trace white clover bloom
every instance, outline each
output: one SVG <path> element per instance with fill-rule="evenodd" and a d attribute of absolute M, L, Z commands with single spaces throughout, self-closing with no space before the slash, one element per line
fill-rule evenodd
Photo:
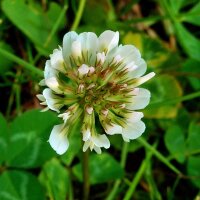
<path fill-rule="evenodd" d="M 140 85 L 152 78 L 156 74 L 152 72 L 144 76 L 147 67 L 145 62 L 141 57 L 139 50 L 132 45 L 118 45 L 119 39 L 119 33 L 107 30 L 98 37 L 93 32 L 85 32 L 78 35 L 76 32 L 70 32 L 65 35 L 63 41 L 63 45 L 54 51 L 50 58 L 46 63 L 44 73 L 44 79 L 39 83 L 46 87 L 41 94 L 37 95 L 42 105 L 46 105 L 45 110 L 50 109 L 59 113 L 58 117 L 63 118 L 63 124 L 54 126 L 49 138 L 49 142 L 52 147 L 58 154 L 62 154 L 67 151 L 69 144 L 68 139 L 70 136 L 70 131 L 78 119 L 82 120 L 80 136 L 84 142 L 83 151 L 94 149 L 97 153 L 101 153 L 101 147 L 110 148 L 109 138 L 105 135 L 121 134 L 125 142 L 134 139 L 140 136 L 145 130 L 145 125 L 141 120 L 144 113 L 137 111 L 146 107 L 150 100 L 150 92 L 143 88 L 139 88 Z M 97 124 L 102 127 L 97 130 Z"/>

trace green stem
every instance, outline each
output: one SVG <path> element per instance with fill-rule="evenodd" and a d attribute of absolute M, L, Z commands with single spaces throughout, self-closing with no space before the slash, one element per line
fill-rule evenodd
<path fill-rule="evenodd" d="M 43 71 L 37 68 L 24 60 L 5 50 L 4 49 L 0 49 L 0 54 L 4 56 L 8 59 L 22 66 L 27 70 L 33 73 L 38 75 L 39 77 L 43 77 Z"/>
<path fill-rule="evenodd" d="M 87 200 L 89 199 L 90 185 L 89 169 L 89 150 L 85 151 L 87 152 L 83 152 L 82 170 L 83 174 L 83 200 Z"/>
<path fill-rule="evenodd" d="M 153 102 L 148 105 L 154 106 L 163 105 L 172 104 L 176 103 L 190 100 L 195 98 L 200 97 L 200 93 L 199 91 L 197 92 L 191 93 L 191 94 L 180 97 L 179 97 L 172 99 L 168 99 L 167 101 L 167 99 L 163 101 Z"/>
<path fill-rule="evenodd" d="M 45 41 L 44 47 L 47 47 L 50 42 L 57 31 L 61 22 L 62 22 L 64 16 L 66 11 L 68 8 L 68 6 L 66 5 L 64 5 L 62 12 L 61 12 L 56 21 L 50 33 L 47 38 L 46 43 Z"/>
<path fill-rule="evenodd" d="M 77 13 L 74 21 L 72 25 L 71 30 L 74 31 L 76 30 L 80 22 L 83 12 L 85 6 L 86 0 L 80 0 L 80 1 Z"/>
<path fill-rule="evenodd" d="M 146 142 L 145 139 L 144 139 L 141 137 L 137 139 L 144 147 L 150 151 L 163 163 L 167 166 L 173 171 L 177 174 L 180 175 L 182 174 L 179 170 L 168 161 L 166 157 L 165 157 L 159 152 L 151 145 Z"/>
<path fill-rule="evenodd" d="M 130 186 L 123 199 L 123 200 L 127 200 L 131 199 L 132 195 L 134 192 L 141 178 L 145 171 L 151 157 L 152 157 L 153 153 L 152 151 L 148 152 L 148 151 L 145 151 L 149 153 L 146 153 L 146 157 L 145 159 L 140 166 L 140 167 L 132 181 Z"/>
<path fill-rule="evenodd" d="M 111 191 L 106 199 L 107 200 L 111 200 L 115 199 L 116 195 L 117 195 L 118 189 L 121 183 L 121 180 L 116 180 L 118 181 L 115 181 L 114 185 Z M 121 159 L 120 163 L 122 168 L 124 168 L 126 163 L 126 161 L 128 150 L 128 144 L 130 143 L 124 142 L 122 151 L 121 155 Z"/>

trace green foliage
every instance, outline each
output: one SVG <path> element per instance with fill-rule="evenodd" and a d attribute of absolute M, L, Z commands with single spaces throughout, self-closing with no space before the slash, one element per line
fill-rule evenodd
<path fill-rule="evenodd" d="M 70 179 L 69 174 L 65 167 L 63 167 L 57 159 L 52 159 L 44 165 L 40 174 L 39 177 L 40 182 L 44 185 L 47 191 L 47 195 L 48 195 L 50 199 L 61 200 L 65 200 L 68 192 L 69 192 L 69 181 Z"/>
<path fill-rule="evenodd" d="M 0 194 L 0 199 L 3 200 L 8 200 L 12 199 L 21 200 L 45 200 L 45 196 L 43 190 L 36 177 L 29 173 L 21 172 L 20 172 L 16 170 L 11 170 L 7 172 L 2 173 L 0 177 L 0 189 L 1 187 Z"/>
<path fill-rule="evenodd" d="M 39 110 L 33 110 L 25 113 L 19 117 L 14 120 L 10 125 L 10 134 L 7 152 L 6 163 L 8 166 L 15 167 L 31 168 L 40 166 L 46 161 L 55 155 L 53 151 L 49 146 L 48 141 L 49 134 L 54 124 L 58 123 L 57 117 L 51 113 L 40 113 Z"/>
<path fill-rule="evenodd" d="M 54 25 L 62 9 L 59 5 L 55 3 L 51 3 L 47 12 L 43 12 L 42 8 L 36 3 L 28 4 L 24 3 L 26 2 L 22 0 L 3 0 L 2 5 L 2 9 L 6 15 L 16 27 L 20 29 L 35 45 L 38 50 L 42 53 L 46 55 L 48 55 L 52 50 L 58 46 L 58 39 L 55 35 L 49 42 L 49 44 L 47 43 L 47 39 L 49 35 L 49 33 Z M 61 28 L 65 23 L 64 17 L 62 21 Z"/>
<path fill-rule="evenodd" d="M 123 177 L 123 170 L 117 161 L 110 155 L 106 153 L 102 153 L 101 155 L 91 155 L 90 158 L 89 166 L 90 176 L 90 180 L 91 184 L 103 183 L 109 181 L 119 179 Z M 82 171 L 81 164 L 78 164 L 73 167 L 73 171 L 77 178 L 81 181 L 83 180 L 82 175 Z"/>

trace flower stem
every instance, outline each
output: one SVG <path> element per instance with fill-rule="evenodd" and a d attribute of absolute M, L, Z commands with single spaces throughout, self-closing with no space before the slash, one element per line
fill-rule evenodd
<path fill-rule="evenodd" d="M 83 12 L 85 6 L 86 0 L 80 0 L 80 1 L 77 13 L 74 21 L 71 28 L 71 31 L 75 31 L 77 28 L 80 22 Z"/>
<path fill-rule="evenodd" d="M 178 175 L 182 175 L 182 173 L 173 165 L 168 161 L 166 157 L 165 157 L 159 152 L 151 145 L 146 142 L 145 139 L 144 139 L 141 137 L 137 139 L 145 148 L 154 154 L 154 156 L 155 156 L 163 163 L 167 166 Z"/>
<path fill-rule="evenodd" d="M 87 152 L 83 152 L 82 168 L 83 178 L 83 200 L 87 200 L 89 199 L 90 185 L 89 169 L 89 150 L 85 151 Z"/>
<path fill-rule="evenodd" d="M 200 92 L 198 92 L 200 91 L 196 92 L 180 97 L 179 97 L 172 99 L 168 99 L 168 100 L 166 99 L 163 101 L 152 102 L 148 105 L 152 106 L 165 105 L 172 104 L 176 103 L 190 100 L 195 98 L 200 97 Z"/>
<path fill-rule="evenodd" d="M 28 70 L 34 74 L 36 74 L 40 77 L 43 77 L 43 71 L 38 68 L 37 68 L 24 60 L 5 50 L 6 49 L 1 49 L 0 47 L 0 54 L 4 56 L 8 59 L 22 66 L 27 70 Z"/>
<path fill-rule="evenodd" d="M 115 199 L 116 195 L 117 195 L 118 189 L 121 183 L 121 180 L 116 180 L 110 193 L 106 199 L 107 200 L 111 200 Z M 128 150 L 128 144 L 130 143 L 124 142 L 123 147 L 121 154 L 121 159 L 120 163 L 122 168 L 124 168 L 126 163 L 126 161 Z"/>
<path fill-rule="evenodd" d="M 130 186 L 123 199 L 123 200 L 127 200 L 131 199 L 132 195 L 134 192 L 143 174 L 144 173 L 148 163 L 153 154 L 153 152 L 151 151 L 146 151 L 147 153 L 146 152 L 146 157 L 144 161 L 143 159 L 142 165 L 141 163 L 140 167 L 132 181 Z"/>

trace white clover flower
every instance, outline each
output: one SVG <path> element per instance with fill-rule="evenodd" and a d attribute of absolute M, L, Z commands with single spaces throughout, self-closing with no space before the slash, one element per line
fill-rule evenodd
<path fill-rule="evenodd" d="M 137 111 L 146 107 L 150 100 L 150 91 L 137 87 L 152 78 L 156 74 L 152 72 L 144 76 L 147 67 L 145 62 L 141 57 L 139 50 L 132 45 L 118 45 L 119 39 L 119 33 L 107 30 L 98 37 L 93 32 L 85 32 L 78 35 L 76 32 L 70 32 L 65 35 L 63 41 L 63 46 L 58 49 L 54 50 L 50 58 L 46 63 L 44 73 L 44 79 L 39 83 L 46 87 L 41 94 L 37 95 L 42 105 L 46 105 L 45 110 L 50 109 L 59 113 L 58 117 L 63 118 L 63 124 L 54 126 L 49 138 L 49 142 L 52 147 L 58 154 L 62 154 L 67 151 L 69 144 L 68 139 L 70 135 L 70 131 L 78 119 L 82 120 L 80 136 L 84 142 L 83 151 L 94 149 L 97 153 L 101 153 L 101 147 L 110 148 L 110 143 L 106 135 L 121 134 L 124 141 L 135 139 L 143 133 L 145 129 L 145 125 L 141 120 L 143 113 Z M 97 130 L 96 124 L 103 127 Z M 97 132 L 104 129 L 105 132 Z"/>

